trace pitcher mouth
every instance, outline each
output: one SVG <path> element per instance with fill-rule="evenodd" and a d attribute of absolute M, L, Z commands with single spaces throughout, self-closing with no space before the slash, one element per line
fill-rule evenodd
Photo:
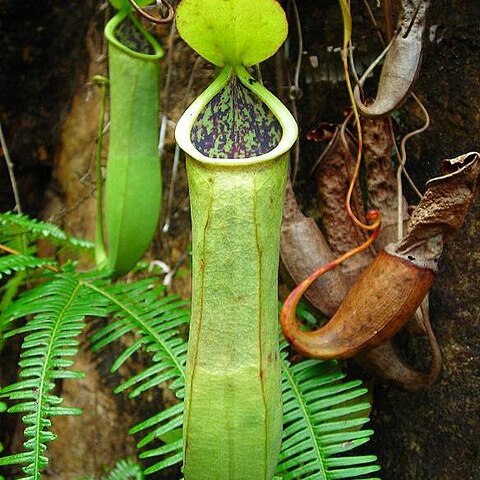
<path fill-rule="evenodd" d="M 191 157 L 198 161 L 214 165 L 237 167 L 270 161 L 287 153 L 296 141 L 298 133 L 298 127 L 293 117 L 286 107 L 271 93 L 265 88 L 242 66 L 233 67 L 226 65 L 214 81 L 192 104 L 178 122 L 175 134 L 178 145 Z M 241 103 L 240 108 L 247 108 L 245 115 L 236 115 L 228 103 L 222 103 L 222 92 L 227 96 L 232 93 Z M 212 126 L 207 117 L 208 113 L 213 113 L 211 120 L 222 123 L 217 130 L 221 134 L 211 133 Z M 240 121 L 236 124 L 230 119 L 235 115 Z M 238 131 L 231 131 L 230 126 L 234 129 L 240 124 Z M 212 112 L 207 112 L 208 107 Z"/>
<path fill-rule="evenodd" d="M 133 57 L 150 61 L 159 61 L 163 56 L 163 50 L 155 39 L 141 24 L 136 18 L 124 11 L 120 11 L 108 22 L 105 28 L 105 36 L 110 43 L 125 53 Z"/>

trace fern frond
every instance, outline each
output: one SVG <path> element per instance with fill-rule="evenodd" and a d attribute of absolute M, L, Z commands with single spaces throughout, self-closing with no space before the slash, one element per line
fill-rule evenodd
<path fill-rule="evenodd" d="M 155 440 L 161 440 L 163 444 L 159 447 L 147 450 L 139 455 L 139 458 L 144 459 L 158 458 L 160 460 L 146 469 L 144 473 L 148 475 L 152 474 L 164 469 L 181 463 L 183 458 L 183 443 L 182 432 L 183 422 L 184 402 L 182 401 L 139 424 L 131 429 L 129 433 L 134 434 L 153 428 L 149 433 L 144 436 L 137 446 L 141 449 Z"/>
<path fill-rule="evenodd" d="M 48 266 L 53 266 L 57 265 L 54 260 L 46 259 L 41 259 L 32 255 L 18 254 L 15 255 L 9 254 L 0 256 L 0 280 L 5 276 L 11 276 L 5 284 L 1 286 L 0 291 L 0 351 L 4 345 L 5 332 L 10 323 L 8 317 L 5 316 L 4 312 L 16 297 L 20 289 L 25 282 L 27 276 L 26 272 L 42 268 Z"/>
<path fill-rule="evenodd" d="M 131 459 L 125 459 L 119 461 L 112 470 L 105 478 L 105 480 L 143 480 L 144 478 L 143 472 L 140 466 Z"/>
<path fill-rule="evenodd" d="M 144 476 L 143 472 L 140 466 L 134 460 L 130 459 L 124 459 L 117 462 L 114 467 L 110 470 L 108 474 L 102 475 L 101 480 L 143 480 Z M 80 480 L 95 480 L 94 476 L 88 476 L 90 477 L 79 479 Z"/>
<path fill-rule="evenodd" d="M 98 351 L 127 334 L 134 333 L 134 341 L 117 359 L 111 370 L 116 371 L 133 355 L 141 348 L 152 354 L 152 366 L 136 375 L 117 388 L 116 393 L 130 388 L 129 398 L 136 397 L 147 390 L 168 381 L 169 387 L 181 399 L 185 382 L 186 343 L 180 336 L 179 327 L 188 323 L 189 317 L 188 312 L 185 308 L 186 302 L 175 296 L 165 296 L 164 286 L 155 286 L 149 278 L 135 283 L 110 285 L 105 283 L 90 286 L 109 303 L 111 313 L 114 317 L 114 321 L 94 334 L 91 339 L 93 351 Z"/>
<path fill-rule="evenodd" d="M 47 442 L 54 440 L 55 436 L 50 430 L 52 416 L 65 415 L 77 415 L 82 412 L 76 408 L 61 406 L 62 399 L 53 393 L 56 381 L 63 379 L 74 379 L 83 378 L 84 374 L 70 369 L 74 362 L 71 358 L 78 352 L 78 336 L 84 327 L 84 320 L 86 315 L 104 315 L 105 311 L 99 302 L 75 275 L 52 276 L 50 281 L 39 285 L 29 291 L 7 309 L 4 314 L 11 322 L 19 318 L 33 316 L 25 325 L 7 333 L 8 337 L 18 334 L 25 334 L 20 361 L 20 381 L 2 389 L 0 395 L 16 403 L 7 410 L 11 413 L 24 413 L 23 420 L 25 424 L 25 452 L 0 458 L 0 466 L 18 464 L 27 464 L 23 469 L 25 476 L 22 480 L 40 480 L 41 470 L 45 468 L 48 462 L 45 452 Z"/>
<path fill-rule="evenodd" d="M 2 227 L 2 237 L 16 236 L 26 234 L 29 238 L 34 239 L 43 238 L 47 239 L 51 242 L 63 246 L 67 244 L 77 248 L 93 250 L 94 246 L 92 242 L 69 236 L 58 227 L 50 223 L 36 220 L 31 218 L 24 214 L 19 214 L 12 212 L 0 213 L 0 227 Z"/>
<path fill-rule="evenodd" d="M 180 335 L 180 329 L 188 324 L 189 318 L 186 302 L 175 296 L 165 296 L 164 287 L 152 286 L 152 281 L 148 279 L 134 284 L 119 284 L 112 286 L 93 287 L 107 298 L 111 305 L 115 317 L 112 323 L 98 331 L 91 339 L 93 351 L 98 351 L 127 334 L 133 334 L 134 340 L 117 359 L 112 367 L 112 372 L 117 370 L 133 355 L 142 348 L 152 354 L 152 365 L 148 368 L 124 382 L 115 390 L 116 394 L 130 389 L 129 397 L 133 398 L 165 382 L 169 382 L 169 388 L 176 393 L 178 398 L 183 398 L 185 381 L 185 371 L 187 343 Z M 152 452 L 147 452 L 139 457 L 162 456 L 162 461 L 144 471 L 146 475 L 181 462 L 182 456 L 182 437 L 176 432 L 183 424 L 183 402 L 161 412 L 132 429 L 132 434 L 153 428 L 140 442 L 138 446 L 143 447 L 158 438 L 168 440 L 168 444 Z"/>
<path fill-rule="evenodd" d="M 366 417 L 358 416 L 359 413 L 368 411 L 370 404 L 362 400 L 367 390 L 361 387 L 361 381 L 345 381 L 345 376 L 335 361 L 322 362 L 308 359 L 292 366 L 287 359 L 284 350 L 282 354 L 284 418 L 284 428 L 280 458 L 277 473 L 285 480 L 337 480 L 350 478 L 367 480 L 365 476 L 379 470 L 375 456 L 345 456 L 344 454 L 368 441 L 374 431 L 358 429 L 370 420 Z"/>
<path fill-rule="evenodd" d="M 42 259 L 34 256 L 19 254 L 15 255 L 8 255 L 0 256 L 0 279 L 5 275 L 10 275 L 17 272 L 23 272 L 29 269 L 34 269 L 43 267 L 47 265 L 55 265 L 55 261 L 48 259 Z"/>
<path fill-rule="evenodd" d="M 346 381 L 337 362 L 321 362 L 314 360 L 307 360 L 292 366 L 286 359 L 286 343 L 282 342 L 282 383 L 284 406 L 284 430 L 281 454 L 277 475 L 284 480 L 338 480 L 348 478 L 370 480 L 364 476 L 379 470 L 375 456 L 344 456 L 343 454 L 368 441 L 373 431 L 358 429 L 369 420 L 363 415 L 371 405 L 363 400 L 367 390 L 361 387 L 361 381 Z M 144 471 L 145 475 L 149 475 L 174 465 L 181 463 L 183 454 L 182 439 L 183 414 L 184 404 L 181 402 L 173 406 L 141 423 L 130 430 L 131 435 L 148 431 L 138 444 L 138 448 L 143 448 L 158 440 L 162 442 L 161 446 L 147 450 L 140 454 L 141 459 L 160 459 Z"/>

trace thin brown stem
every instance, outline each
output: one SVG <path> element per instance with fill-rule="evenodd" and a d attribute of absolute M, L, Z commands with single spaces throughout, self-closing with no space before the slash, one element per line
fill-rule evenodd
<path fill-rule="evenodd" d="M 377 37 L 378 37 L 381 44 L 384 45 L 385 43 L 384 39 L 377 22 L 370 6 L 368 2 L 368 0 L 363 0 L 366 9 L 370 19 L 375 29 Z"/>
<path fill-rule="evenodd" d="M 392 0 L 383 0 L 383 7 L 385 22 L 385 27 L 386 31 L 387 41 L 389 41 L 393 38 L 394 34 L 394 26 L 393 15 Z"/>
<path fill-rule="evenodd" d="M 351 178 L 346 200 L 346 209 L 349 216 L 355 225 L 364 230 L 369 231 L 373 231 L 377 229 L 381 223 L 381 215 L 379 211 L 374 223 L 367 225 L 357 218 L 351 207 L 352 196 L 359 174 L 363 150 L 363 137 L 359 113 L 355 99 L 349 72 L 348 61 L 348 50 L 350 39 L 350 37 L 345 34 L 344 38 L 342 54 L 344 71 L 345 75 L 347 88 L 351 104 L 357 132 L 358 142 L 357 158 L 356 161 L 353 174 Z M 345 32 L 346 32 L 348 26 L 344 25 Z"/>
<path fill-rule="evenodd" d="M 169 23 L 174 19 L 175 12 L 172 6 L 165 0 L 163 0 L 164 6 L 168 9 L 168 13 L 166 17 L 159 17 L 150 15 L 147 11 L 143 9 L 133 0 L 129 0 L 130 3 L 135 10 L 142 16 L 151 22 L 157 24 L 162 24 Z"/>
<path fill-rule="evenodd" d="M 9 151 L 4 135 L 2 125 L 0 120 L 0 141 L 4 156 L 6 165 L 8 170 L 15 201 L 15 209 L 18 213 L 22 213 L 21 203 L 18 188 L 14 171 L 14 165 L 11 159 Z"/>
<path fill-rule="evenodd" d="M 291 0 L 291 3 L 297 32 L 298 50 L 296 62 L 294 78 L 292 83 L 288 74 L 289 92 L 289 99 L 291 103 L 291 110 L 294 117 L 298 124 L 298 117 L 297 100 L 303 95 L 299 83 L 302 63 L 303 51 L 303 35 L 301 21 L 296 0 Z M 294 147 L 294 155 L 293 166 L 291 175 L 293 183 L 295 183 L 299 165 L 300 157 L 300 143 L 298 139 L 297 140 Z"/>
<path fill-rule="evenodd" d="M 406 174 L 406 170 L 405 166 L 407 158 L 406 149 L 406 144 L 409 139 L 424 132 L 430 125 L 430 118 L 428 112 L 423 104 L 417 96 L 412 93 L 414 99 L 421 109 L 425 117 L 425 122 L 420 128 L 406 134 L 403 138 L 400 144 L 400 152 L 399 165 L 397 171 L 397 183 L 398 205 L 398 237 L 400 240 L 403 236 L 403 217 L 402 200 L 403 195 L 401 178 L 402 172 Z M 416 187 L 408 174 L 406 176 L 409 181 L 418 195 L 422 196 Z"/>

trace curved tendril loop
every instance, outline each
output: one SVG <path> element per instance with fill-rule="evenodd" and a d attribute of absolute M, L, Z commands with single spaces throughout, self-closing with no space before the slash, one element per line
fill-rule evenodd
<path fill-rule="evenodd" d="M 370 210 L 366 216 L 367 221 L 371 222 L 370 227 L 375 227 L 369 238 L 361 245 L 351 250 L 329 263 L 322 266 L 314 272 L 294 289 L 290 294 L 282 307 L 281 316 L 281 323 L 283 331 L 293 331 L 298 330 L 298 322 L 296 318 L 296 308 L 301 298 L 309 287 L 322 275 L 332 270 L 345 261 L 370 247 L 370 246 L 376 239 L 380 233 L 381 215 L 379 211 L 375 210 Z"/>
<path fill-rule="evenodd" d="M 168 1 L 162 0 L 163 3 L 167 9 L 168 12 L 166 17 L 158 17 L 151 15 L 143 9 L 133 0 L 128 0 L 134 9 L 142 16 L 146 19 L 153 23 L 158 24 L 164 24 L 169 23 L 173 20 L 175 13 L 174 9 Z"/>

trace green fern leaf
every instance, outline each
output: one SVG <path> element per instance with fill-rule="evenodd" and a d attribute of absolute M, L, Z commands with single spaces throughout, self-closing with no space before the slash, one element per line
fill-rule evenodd
<path fill-rule="evenodd" d="M 140 466 L 131 459 L 126 459 L 118 462 L 109 474 L 105 478 L 105 480 L 143 480 L 144 478 L 143 472 Z"/>
<path fill-rule="evenodd" d="M 20 235 L 25 234 L 33 240 L 40 238 L 45 238 L 52 242 L 61 246 L 69 245 L 78 248 L 91 250 L 95 249 L 93 243 L 85 240 L 69 236 L 59 228 L 51 223 L 39 221 L 35 219 L 31 219 L 27 215 L 10 212 L 0 213 L 0 227 L 4 227 L 0 231 L 0 237 L 3 243 L 7 243 L 4 240 L 9 237 L 17 237 Z"/>
<path fill-rule="evenodd" d="M 323 362 L 308 359 L 292 366 L 288 361 L 284 349 L 282 355 L 284 416 L 284 429 L 280 459 L 277 472 L 284 480 L 300 479 L 305 480 L 333 480 L 350 478 L 367 480 L 365 476 L 379 470 L 375 456 L 344 456 L 345 453 L 367 442 L 372 434 L 373 430 L 358 430 L 362 425 L 368 422 L 368 418 L 356 415 L 368 411 L 370 404 L 362 400 L 367 390 L 361 387 L 361 381 L 346 381 L 337 363 L 333 361 Z"/>
<path fill-rule="evenodd" d="M 44 267 L 47 265 L 55 265 L 55 261 L 47 259 L 43 259 L 28 255 L 18 254 L 20 255 L 10 255 L 0 256 L 0 279 L 5 275 L 10 275 L 16 272 L 23 272 L 29 269 L 34 269 Z"/>
<path fill-rule="evenodd" d="M 23 469 L 25 476 L 22 480 L 39 480 L 43 469 L 47 466 L 48 460 L 45 453 L 47 443 L 55 439 L 55 435 L 50 431 L 52 416 L 65 415 L 77 415 L 81 413 L 80 409 L 61 406 L 62 399 L 53 393 L 56 381 L 67 378 L 83 378 L 83 373 L 70 370 L 73 363 L 72 358 L 78 350 L 78 337 L 84 327 L 84 320 L 86 315 L 105 315 L 105 310 L 99 301 L 95 301 L 91 292 L 84 288 L 84 283 L 73 275 L 50 276 L 50 280 L 30 290 L 4 312 L 5 317 L 11 322 L 21 318 L 32 316 L 25 325 L 7 333 L 8 337 L 19 334 L 25 334 L 20 361 L 19 381 L 2 389 L 0 395 L 16 403 L 7 410 L 11 413 L 24 413 L 23 420 L 25 424 L 25 452 L 0 458 L 0 466 L 18 464 L 27 464 Z"/>
<path fill-rule="evenodd" d="M 124 459 L 117 462 L 115 466 L 112 468 L 108 474 L 101 476 L 102 480 L 143 480 L 144 476 L 143 472 L 140 466 L 135 462 L 131 459 Z M 78 480 L 95 480 L 95 478 L 91 476 L 80 479 Z"/>
<path fill-rule="evenodd" d="M 183 419 L 184 403 L 181 402 L 139 424 L 130 430 L 130 434 L 135 434 L 151 428 L 155 428 L 151 432 L 144 436 L 142 440 L 137 444 L 138 448 L 142 448 L 149 444 L 155 440 L 161 440 L 163 444 L 162 446 L 148 450 L 140 454 L 141 459 L 159 458 L 160 460 L 145 470 L 145 475 L 149 475 L 174 465 L 181 463 L 183 458 L 183 441 L 180 430 L 183 425 Z M 173 432 L 179 432 L 178 438 L 168 441 L 167 436 Z"/>
<path fill-rule="evenodd" d="M 152 354 L 153 365 L 131 378 L 117 389 L 117 393 L 130 388 L 130 398 L 136 397 L 145 391 L 169 380 L 169 387 L 182 399 L 185 380 L 186 343 L 179 334 L 179 327 L 188 323 L 189 317 L 188 312 L 185 308 L 186 302 L 175 296 L 165 296 L 164 286 L 155 286 L 150 278 L 130 284 L 119 283 L 115 285 L 99 284 L 90 286 L 109 303 L 110 313 L 114 316 L 114 320 L 91 337 L 93 351 L 97 351 L 128 334 L 136 335 L 134 343 L 125 350 L 112 367 L 112 371 L 118 370 L 124 362 L 142 348 Z"/>

